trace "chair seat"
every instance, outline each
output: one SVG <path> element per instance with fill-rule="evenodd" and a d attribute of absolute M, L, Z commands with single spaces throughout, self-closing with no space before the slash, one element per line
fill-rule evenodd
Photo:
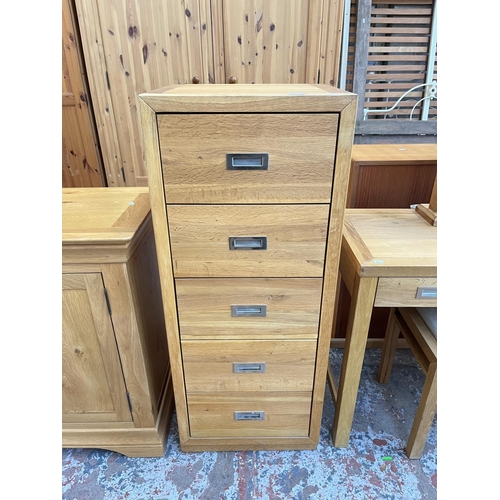
<path fill-rule="evenodd" d="M 425 307 L 421 308 L 415 308 L 424 321 L 429 329 L 433 336 L 437 339 L 437 307 Z"/>

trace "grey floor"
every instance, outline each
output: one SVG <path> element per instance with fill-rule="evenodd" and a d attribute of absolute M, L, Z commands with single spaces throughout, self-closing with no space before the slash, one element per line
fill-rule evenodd
<path fill-rule="evenodd" d="M 378 500 L 383 499 L 437 499 L 437 416 L 431 429 L 421 460 L 409 460 L 403 451 L 423 385 L 424 376 L 408 348 L 397 351 L 390 384 L 378 384 L 376 377 L 381 349 L 368 349 L 366 352 L 349 446 L 342 449 L 332 448 L 330 434 L 334 410 L 329 391 L 325 387 L 325 402 L 319 446 L 316 450 L 300 451 L 260 451 L 184 453 L 179 450 L 175 413 L 172 423 L 165 454 L 163 458 L 129 458 L 111 451 L 86 449 L 62 449 L 62 500 L 219 500 L 267 499 L 271 500 L 342 499 Z M 339 377 L 342 349 L 331 349 L 330 360 L 334 373 Z"/>

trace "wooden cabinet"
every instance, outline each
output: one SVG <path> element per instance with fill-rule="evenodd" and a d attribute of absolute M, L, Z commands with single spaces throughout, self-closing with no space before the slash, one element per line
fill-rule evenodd
<path fill-rule="evenodd" d="M 140 95 L 143 130 L 155 235 L 181 447 L 185 451 L 262 449 L 315 449 L 319 438 L 340 251 L 341 233 L 347 189 L 357 96 L 325 85 L 242 85 L 178 86 Z"/>
<path fill-rule="evenodd" d="M 352 151 L 351 168 L 347 208 L 408 208 L 412 205 L 429 202 L 437 172 L 437 144 L 354 144 Z"/>
<path fill-rule="evenodd" d="M 137 95 L 166 86 L 183 84 L 262 83 L 337 83 L 343 3 L 332 0 L 249 0 L 241 1 L 211 0 L 180 0 L 175 2 L 163 0 L 109 2 L 105 0 L 75 0 L 92 97 L 108 186 L 147 186 L 147 173 L 144 161 L 144 148 L 140 125 Z"/>
<path fill-rule="evenodd" d="M 120 452 L 129 456 L 163 456 L 168 429 L 173 409 L 173 398 L 168 353 L 155 246 L 147 188 L 85 188 L 62 190 L 62 424 L 62 447 L 102 448 Z"/>

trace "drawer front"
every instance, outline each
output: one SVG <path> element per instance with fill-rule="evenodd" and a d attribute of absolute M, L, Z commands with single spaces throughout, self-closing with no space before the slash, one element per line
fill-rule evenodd
<path fill-rule="evenodd" d="M 374 306 L 378 307 L 437 307 L 437 277 L 431 277 L 424 278 L 418 277 L 408 277 L 406 278 L 379 278 L 378 283 Z"/>
<path fill-rule="evenodd" d="M 322 286 L 322 278 L 317 278 L 198 278 L 194 279 L 176 279 L 176 286 L 180 333 L 182 339 L 210 338 L 215 339 L 288 338 L 317 338 Z"/>
<path fill-rule="evenodd" d="M 337 114 L 207 114 L 173 115 L 158 115 L 161 155 L 167 203 L 330 203 L 338 119 Z M 235 152 L 245 156 L 232 157 Z"/>
<path fill-rule="evenodd" d="M 187 394 L 191 438 L 227 437 L 307 437 L 309 433 L 309 428 L 311 401 L 311 392 L 271 393 L 253 393 L 219 393 Z"/>
<path fill-rule="evenodd" d="M 183 341 L 181 345 L 187 392 L 252 391 L 312 391 L 316 351 L 316 340 L 291 340 L 285 341 L 259 340 L 252 341 L 234 340 L 221 341 L 215 340 L 206 341 Z"/>
<path fill-rule="evenodd" d="M 324 261 L 329 210 L 329 205 L 263 205 L 259 206 L 245 205 L 207 205 L 203 206 L 189 205 L 168 205 L 167 209 L 175 277 L 322 277 Z M 237 238 L 236 242 L 230 238 Z"/>

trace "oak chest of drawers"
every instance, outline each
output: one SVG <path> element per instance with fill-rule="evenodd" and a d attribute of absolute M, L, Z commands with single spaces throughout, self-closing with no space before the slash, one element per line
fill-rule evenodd
<path fill-rule="evenodd" d="M 324 395 L 340 253 L 341 234 L 347 190 L 357 96 L 328 86 L 300 85 L 179 85 L 140 95 L 141 111 L 150 196 L 180 440 L 183 451 L 263 449 L 314 449 L 318 444 Z"/>

